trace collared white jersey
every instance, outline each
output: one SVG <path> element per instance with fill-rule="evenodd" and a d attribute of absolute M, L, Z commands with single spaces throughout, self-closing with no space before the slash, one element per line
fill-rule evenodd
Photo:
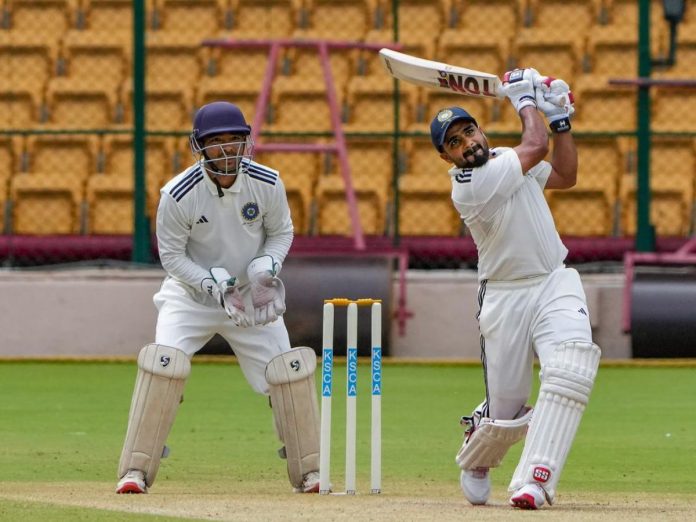
<path fill-rule="evenodd" d="M 219 196 L 218 187 L 198 162 L 170 180 L 162 189 L 157 215 L 157 236 L 160 260 L 168 275 L 199 290 L 201 281 L 209 275 L 209 268 L 219 266 L 226 268 L 231 275 L 239 278 L 242 284 L 247 282 L 246 269 L 252 258 L 269 253 L 281 265 L 289 251 L 293 237 L 293 226 L 284 186 L 277 171 L 247 159 L 247 172 L 238 176 L 230 189 L 221 189 L 223 196 Z"/>
<path fill-rule="evenodd" d="M 452 182 L 452 200 L 471 233 L 478 250 L 478 274 L 480 280 L 514 280 L 549 273 L 561 266 L 568 252 L 557 232 L 552 215 L 543 194 L 543 189 L 551 172 L 551 166 L 547 161 L 542 161 L 523 175 L 519 158 L 512 148 L 496 148 L 491 150 L 491 157 L 487 163 L 480 167 L 464 169 L 454 167 L 449 170 Z"/>

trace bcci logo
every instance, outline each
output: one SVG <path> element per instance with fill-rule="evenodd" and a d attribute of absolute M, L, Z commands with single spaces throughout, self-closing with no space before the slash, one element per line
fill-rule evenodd
<path fill-rule="evenodd" d="M 170 356 L 166 355 L 162 355 L 160 358 L 160 363 L 162 367 L 167 367 L 169 364 L 171 360 Z"/>
<path fill-rule="evenodd" d="M 259 215 L 259 208 L 256 202 L 249 202 L 245 204 L 241 212 L 242 218 L 247 222 L 251 222 L 257 219 Z"/>
<path fill-rule="evenodd" d="M 447 122 L 449 120 L 453 117 L 453 112 L 449 109 L 445 109 L 441 111 L 440 111 L 437 116 L 437 120 L 441 123 Z"/>
<path fill-rule="evenodd" d="M 548 468 L 541 466 L 536 466 L 533 471 L 533 479 L 538 482 L 545 483 L 550 479 L 551 472 Z"/>

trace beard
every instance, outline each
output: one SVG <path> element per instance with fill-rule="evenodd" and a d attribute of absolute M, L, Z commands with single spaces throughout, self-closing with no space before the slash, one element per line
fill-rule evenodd
<path fill-rule="evenodd" d="M 489 149 L 487 145 L 482 145 L 478 144 L 463 152 L 461 157 L 451 158 L 456 166 L 461 169 L 479 167 L 487 163 L 489 156 Z M 473 159 L 468 161 L 465 158 L 473 156 Z"/>

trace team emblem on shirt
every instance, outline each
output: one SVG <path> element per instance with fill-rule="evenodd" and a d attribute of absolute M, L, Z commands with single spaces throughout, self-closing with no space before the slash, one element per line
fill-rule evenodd
<path fill-rule="evenodd" d="M 247 222 L 251 222 L 257 219 L 259 215 L 259 208 L 256 202 L 248 202 L 243 206 L 241 213 L 243 219 Z"/>

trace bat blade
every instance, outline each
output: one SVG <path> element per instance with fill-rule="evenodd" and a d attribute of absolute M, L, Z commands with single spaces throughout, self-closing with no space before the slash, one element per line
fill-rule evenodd
<path fill-rule="evenodd" d="M 494 74 L 492 74 L 424 59 L 384 48 L 379 51 L 380 59 L 387 72 L 396 78 L 420 86 L 451 92 L 462 95 L 493 98 L 504 98 L 501 88 L 500 79 Z"/>

